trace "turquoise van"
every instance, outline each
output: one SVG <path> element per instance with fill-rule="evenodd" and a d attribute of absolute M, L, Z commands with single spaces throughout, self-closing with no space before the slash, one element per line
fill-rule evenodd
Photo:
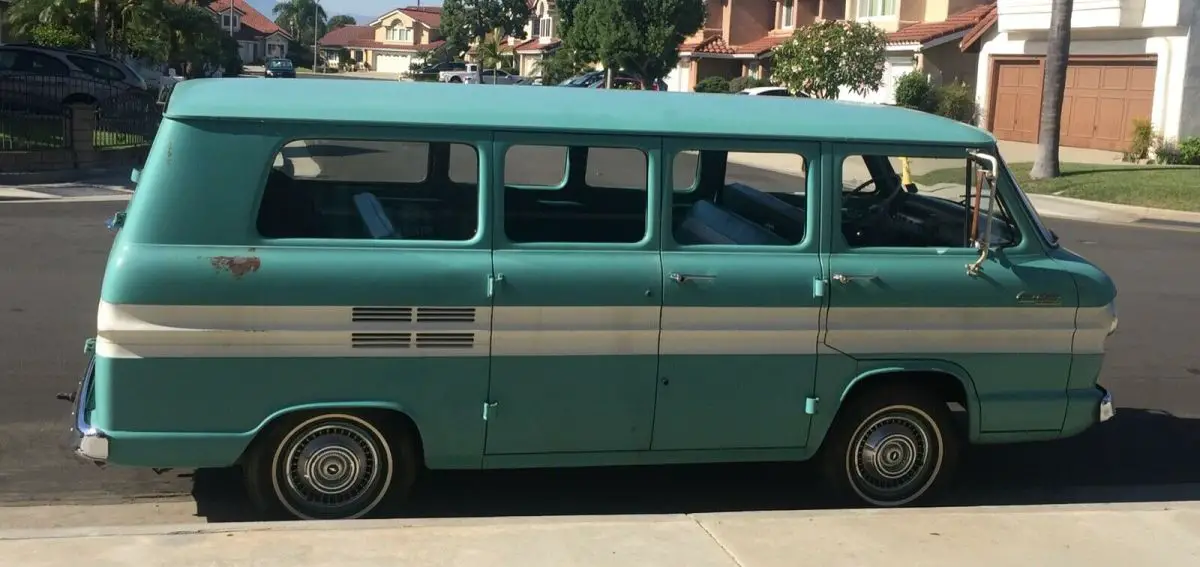
<path fill-rule="evenodd" d="M 86 344 L 91 358 L 73 400 L 77 455 L 94 463 L 153 468 L 241 467 L 255 502 L 270 516 L 332 520 L 378 514 L 404 502 L 421 470 L 815 460 L 848 499 L 880 507 L 927 501 L 947 485 L 964 446 L 1068 438 L 1114 416 L 1111 396 L 1098 384 L 1107 338 L 1117 329 L 1114 283 L 1101 269 L 1058 245 L 1010 174 L 992 136 L 978 128 L 908 109 L 807 99 L 500 86 L 483 90 L 427 83 L 202 79 L 177 86 L 127 209 L 113 216 L 114 240 L 100 292 L 96 336 Z"/>

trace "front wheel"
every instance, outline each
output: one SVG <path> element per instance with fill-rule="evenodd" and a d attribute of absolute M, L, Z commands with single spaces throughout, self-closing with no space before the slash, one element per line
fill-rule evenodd
<path fill-rule="evenodd" d="M 875 390 L 850 401 L 841 411 L 830 433 L 823 459 L 823 468 L 830 479 L 842 492 L 868 504 L 881 507 L 898 507 L 931 497 L 948 484 L 958 459 L 960 440 L 946 403 L 924 392 L 900 388 Z"/>
<path fill-rule="evenodd" d="M 395 502 L 406 498 L 416 475 L 416 452 L 409 432 L 390 426 L 389 420 L 348 413 L 306 413 L 287 417 L 276 423 L 254 447 L 245 466 L 247 486 L 256 507 L 268 517 L 310 520 L 350 519 L 366 516 L 386 502 Z"/>

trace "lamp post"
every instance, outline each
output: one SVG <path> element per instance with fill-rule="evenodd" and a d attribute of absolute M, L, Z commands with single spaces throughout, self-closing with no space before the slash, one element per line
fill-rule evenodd
<path fill-rule="evenodd" d="M 318 34 L 320 5 L 319 0 L 314 0 L 314 27 L 313 34 L 314 32 L 313 57 L 313 71 L 316 72 L 318 63 Z"/>

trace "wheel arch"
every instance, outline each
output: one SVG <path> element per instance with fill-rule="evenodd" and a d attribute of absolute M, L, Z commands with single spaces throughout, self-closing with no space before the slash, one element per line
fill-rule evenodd
<path fill-rule="evenodd" d="M 424 464 L 424 450 L 421 429 L 417 422 L 402 405 L 390 402 L 376 401 L 336 401 L 293 405 L 276 411 L 265 418 L 254 428 L 244 434 L 248 440 L 237 461 L 240 465 L 255 450 L 257 444 L 267 431 L 282 419 L 304 412 L 329 413 L 373 413 L 379 416 L 387 423 L 393 426 L 408 429 L 413 435 L 413 441 L 419 454 L 420 464 Z"/>
<path fill-rule="evenodd" d="M 847 401 L 869 390 L 887 385 L 904 384 L 931 389 L 943 400 L 960 403 L 966 411 L 968 424 L 967 438 L 970 443 L 976 443 L 980 432 L 980 405 L 977 390 L 968 372 L 958 364 L 942 360 L 922 360 L 867 360 L 859 361 L 854 375 L 841 387 L 837 399 L 831 401 L 829 411 L 821 411 L 825 419 L 817 419 L 820 415 L 814 416 L 809 438 L 809 452 L 814 455 L 822 446 L 833 424 Z"/>

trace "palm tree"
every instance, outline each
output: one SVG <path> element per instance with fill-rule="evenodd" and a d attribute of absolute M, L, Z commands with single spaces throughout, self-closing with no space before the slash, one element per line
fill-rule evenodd
<path fill-rule="evenodd" d="M 1071 15 L 1073 8 L 1073 0 L 1053 0 L 1051 11 L 1051 20 L 1048 38 L 1043 91 L 1038 151 L 1030 175 L 1034 179 L 1057 178 L 1061 173 L 1059 158 L 1059 147 L 1062 111 L 1071 34 Z"/>
<path fill-rule="evenodd" d="M 503 30 L 496 28 L 485 36 L 478 44 L 476 50 L 476 55 L 482 68 L 503 68 L 511 65 L 512 53 L 506 53 L 507 46 L 503 39 Z"/>
<path fill-rule="evenodd" d="M 289 0 L 275 4 L 273 10 L 276 24 L 288 30 L 296 41 L 304 45 L 313 45 L 323 34 L 327 27 L 328 17 L 322 6 L 315 0 Z M 315 15 L 316 25 L 314 29 L 314 14 Z"/>

